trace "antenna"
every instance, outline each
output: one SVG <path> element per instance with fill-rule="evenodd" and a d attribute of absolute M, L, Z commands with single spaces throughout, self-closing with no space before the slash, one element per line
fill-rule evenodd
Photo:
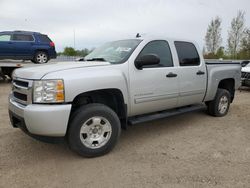
<path fill-rule="evenodd" d="M 136 35 L 136 38 L 140 38 L 141 36 L 138 32 Z"/>

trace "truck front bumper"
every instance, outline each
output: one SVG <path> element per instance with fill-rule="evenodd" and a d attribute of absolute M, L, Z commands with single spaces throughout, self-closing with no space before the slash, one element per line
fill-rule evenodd
<path fill-rule="evenodd" d="M 65 136 L 69 119 L 71 108 L 71 104 L 50 105 L 42 104 L 30 104 L 26 106 L 20 104 L 16 102 L 10 98 L 9 101 L 9 115 L 12 126 L 21 128 L 24 131 L 29 134 L 38 135 L 44 136 L 59 137 Z"/>

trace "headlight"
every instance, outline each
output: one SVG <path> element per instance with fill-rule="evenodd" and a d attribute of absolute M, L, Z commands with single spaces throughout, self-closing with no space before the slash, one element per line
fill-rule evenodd
<path fill-rule="evenodd" d="M 43 80 L 41 81 L 34 81 L 33 90 L 33 102 L 36 103 L 60 103 L 64 102 L 64 85 L 63 80 Z"/>

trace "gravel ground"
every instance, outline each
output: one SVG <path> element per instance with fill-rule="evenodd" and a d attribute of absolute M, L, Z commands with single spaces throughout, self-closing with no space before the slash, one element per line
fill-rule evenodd
<path fill-rule="evenodd" d="M 81 157 L 70 151 L 66 144 L 48 144 L 37 141 L 27 136 L 18 129 L 12 128 L 9 122 L 7 108 L 7 98 L 11 85 L 0 80 L 0 187 L 101 187 L 105 188 L 120 187 L 147 187 L 151 188 L 158 187 L 250 187 L 250 89 L 245 89 L 241 92 L 237 92 L 235 100 L 231 107 L 228 116 L 221 118 L 215 118 L 207 115 L 203 112 L 196 112 L 130 127 L 127 131 L 123 131 L 119 143 L 112 152 L 102 157 L 89 159 Z"/>

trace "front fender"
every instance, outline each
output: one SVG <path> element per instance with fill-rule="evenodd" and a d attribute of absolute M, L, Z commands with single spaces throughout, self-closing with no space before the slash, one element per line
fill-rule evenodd
<path fill-rule="evenodd" d="M 65 102 L 72 102 L 76 96 L 82 93 L 98 90 L 105 89 L 118 89 L 122 92 L 125 104 L 128 104 L 129 100 L 128 91 L 128 87 L 127 72 L 123 70 L 126 70 L 123 65 L 109 65 L 111 66 L 96 67 L 82 68 L 65 70 L 52 73 L 45 76 L 44 79 L 63 79 L 65 87 Z"/>

